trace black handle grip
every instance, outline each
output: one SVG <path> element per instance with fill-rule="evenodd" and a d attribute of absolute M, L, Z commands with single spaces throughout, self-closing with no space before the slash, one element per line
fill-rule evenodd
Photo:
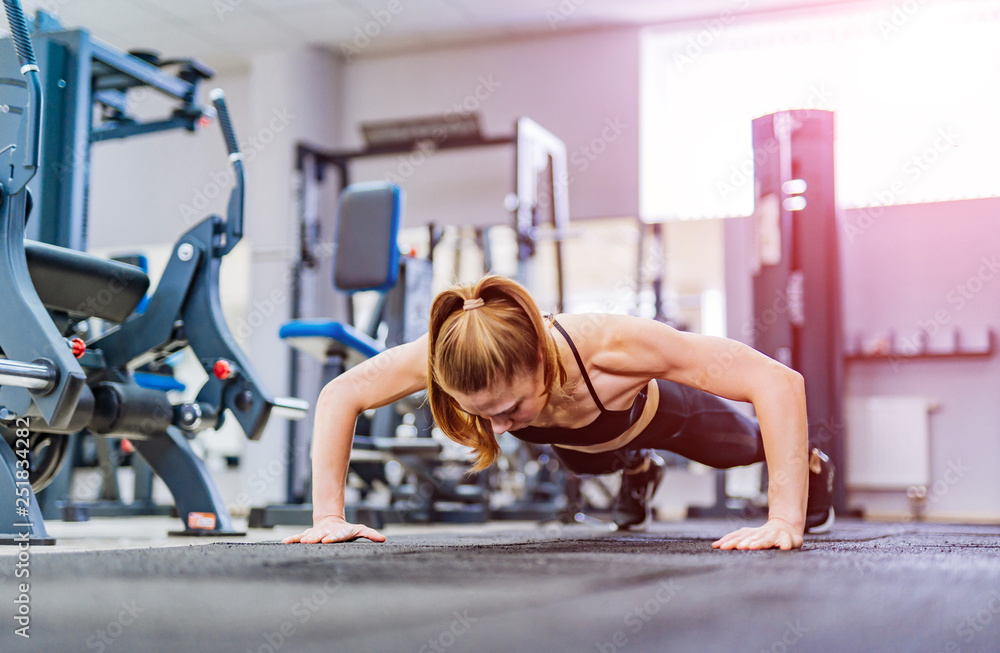
<path fill-rule="evenodd" d="M 222 89 L 217 88 L 212 90 L 210 95 L 217 114 L 229 154 L 231 155 L 239 153 L 239 148 L 232 123 L 230 118 Z"/>
<path fill-rule="evenodd" d="M 18 0 L 3 0 L 14 44 L 22 66 L 31 65 L 36 65 L 36 63 L 26 21 L 22 9 Z"/>
<path fill-rule="evenodd" d="M 231 119 L 226 105 L 224 92 L 217 87 L 211 91 L 210 95 L 217 114 L 229 154 L 229 158 L 233 168 L 235 179 L 228 206 L 225 230 L 226 236 L 223 247 L 215 252 L 215 255 L 223 256 L 233 249 L 243 236 L 243 222 L 244 182 L 243 163 Z"/>

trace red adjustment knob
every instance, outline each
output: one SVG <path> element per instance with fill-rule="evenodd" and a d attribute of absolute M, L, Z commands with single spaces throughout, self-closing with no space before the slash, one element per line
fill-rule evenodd
<path fill-rule="evenodd" d="M 126 454 L 132 454 L 135 450 L 134 445 L 127 438 L 123 438 L 120 443 L 120 447 L 122 452 Z"/>
<path fill-rule="evenodd" d="M 226 380 L 232 376 L 232 367 L 230 362 L 224 359 L 218 359 L 213 366 L 213 373 L 219 380 Z"/>
<path fill-rule="evenodd" d="M 86 344 L 82 339 L 78 338 L 73 338 L 70 342 L 73 355 L 79 360 L 84 354 L 86 350 Z"/>
<path fill-rule="evenodd" d="M 206 128 L 210 126 L 212 122 L 212 117 L 203 114 L 198 120 L 198 126 L 201 128 Z"/>

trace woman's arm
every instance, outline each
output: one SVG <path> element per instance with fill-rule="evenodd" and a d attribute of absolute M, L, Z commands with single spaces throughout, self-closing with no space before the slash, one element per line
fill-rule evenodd
<path fill-rule="evenodd" d="M 742 343 L 728 339 L 681 332 L 651 320 L 621 316 L 606 316 L 607 323 L 600 328 L 609 340 L 602 358 L 607 369 L 671 380 L 730 399 L 752 403 L 757 414 L 764 446 L 769 482 L 769 520 L 763 527 L 731 532 L 712 545 L 718 548 L 797 548 L 802 546 L 808 485 L 808 432 L 804 383 L 800 374 Z"/>
<path fill-rule="evenodd" d="M 316 405 L 312 451 L 313 526 L 302 533 L 286 538 L 283 542 L 334 542 L 363 537 L 383 542 L 385 537 L 369 527 L 346 523 L 344 512 L 345 488 L 356 420 L 363 411 L 387 405 L 426 387 L 427 335 L 413 342 L 395 347 L 352 368 L 328 383 L 322 390 Z"/>

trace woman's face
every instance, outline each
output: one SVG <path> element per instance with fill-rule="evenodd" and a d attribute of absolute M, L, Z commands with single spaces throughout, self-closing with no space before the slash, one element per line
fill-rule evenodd
<path fill-rule="evenodd" d="M 517 375 L 507 383 L 499 383 L 493 387 L 475 393 L 469 394 L 452 391 L 447 391 L 458 403 L 460 408 L 471 415 L 484 417 L 490 421 L 495 434 L 518 430 L 527 426 L 541 413 L 548 403 L 549 394 L 544 386 L 544 374 L 541 364 L 533 372 Z"/>

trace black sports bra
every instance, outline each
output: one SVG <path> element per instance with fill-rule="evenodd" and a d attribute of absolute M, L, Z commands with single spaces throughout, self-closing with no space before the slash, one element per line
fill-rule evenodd
<path fill-rule="evenodd" d="M 561 427 L 538 427 L 528 426 L 516 431 L 511 431 L 512 435 L 523 441 L 536 444 L 560 444 L 580 446 L 595 445 L 610 441 L 625 432 L 640 416 L 646 403 L 647 393 L 645 388 L 638 394 L 632 406 L 628 409 L 617 411 L 606 410 L 597 395 L 590 379 L 583 361 L 575 345 L 564 328 L 553 319 L 552 323 L 565 338 L 574 356 L 591 395 L 601 412 L 589 425 L 574 429 Z"/>

